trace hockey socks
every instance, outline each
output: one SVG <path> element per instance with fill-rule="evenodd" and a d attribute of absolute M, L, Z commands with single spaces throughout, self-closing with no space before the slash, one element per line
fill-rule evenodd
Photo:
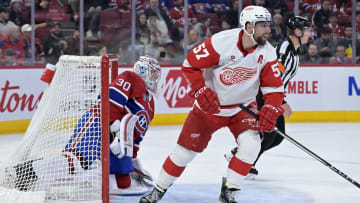
<path fill-rule="evenodd" d="M 198 154 L 179 145 L 177 145 L 172 153 L 168 156 L 163 165 L 163 167 L 160 173 L 157 183 L 160 187 L 166 189 L 175 182 L 175 181 L 182 173 L 185 169 L 186 165 Z"/>

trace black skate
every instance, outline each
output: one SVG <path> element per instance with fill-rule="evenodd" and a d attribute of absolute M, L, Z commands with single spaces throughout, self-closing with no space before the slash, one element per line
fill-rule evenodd
<path fill-rule="evenodd" d="M 16 172 L 16 175 L 15 188 L 19 189 L 21 191 L 27 191 L 32 187 L 34 183 L 37 179 L 37 177 L 34 170 L 33 169 L 32 162 L 34 161 L 28 161 L 21 164 L 16 165 L 14 168 Z"/>
<path fill-rule="evenodd" d="M 245 179 L 248 180 L 255 180 L 255 179 L 258 174 L 258 171 L 253 165 Z"/>
<path fill-rule="evenodd" d="M 155 203 L 162 198 L 166 191 L 166 189 L 161 189 L 159 186 L 155 185 L 155 186 L 151 193 L 150 193 L 145 196 L 141 197 L 140 201 L 138 202 L 141 203 Z"/>
<path fill-rule="evenodd" d="M 221 193 L 219 199 L 219 203 L 239 203 L 235 200 L 235 196 L 236 192 L 240 190 L 241 189 L 233 188 L 229 188 L 225 185 L 226 181 L 226 179 L 224 176 L 223 178 L 221 190 Z"/>

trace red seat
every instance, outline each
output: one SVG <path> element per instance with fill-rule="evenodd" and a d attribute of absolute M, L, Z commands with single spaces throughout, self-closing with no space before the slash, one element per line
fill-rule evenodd
<path fill-rule="evenodd" d="M 35 29 L 35 37 L 39 38 L 41 42 L 42 41 L 45 40 L 50 34 L 50 28 L 46 26 L 42 26 L 44 27 L 39 27 Z"/>
<path fill-rule="evenodd" d="M 100 13 L 99 28 L 99 29 L 101 33 L 101 41 L 107 46 L 108 46 L 112 44 L 119 43 L 121 39 L 120 32 L 121 34 L 121 25 L 120 16 L 117 11 L 113 10 L 105 10 Z"/>

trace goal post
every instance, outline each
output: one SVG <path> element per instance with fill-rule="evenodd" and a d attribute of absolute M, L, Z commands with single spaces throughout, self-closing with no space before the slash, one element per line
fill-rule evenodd
<path fill-rule="evenodd" d="M 26 132 L 23 139 L 14 153 L 7 162 L 0 165 L 0 190 L 13 197 L 8 197 L 9 201 L 14 202 L 14 196 L 24 199 L 32 199 L 36 202 L 42 202 L 38 199 L 44 199 L 44 202 L 99 202 L 109 203 L 109 197 L 109 83 L 116 78 L 118 66 L 117 57 L 113 55 L 97 56 L 72 56 L 66 55 L 60 57 L 53 79 L 44 92 L 42 98 Z M 6 201 L 6 195 L 0 195 L 0 202 Z"/>

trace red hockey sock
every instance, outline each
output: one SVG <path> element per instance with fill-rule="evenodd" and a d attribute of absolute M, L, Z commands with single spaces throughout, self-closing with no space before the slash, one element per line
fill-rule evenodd
<path fill-rule="evenodd" d="M 182 167 L 178 166 L 174 163 L 173 162 L 170 158 L 171 157 L 168 157 L 163 165 L 163 168 L 166 172 L 172 176 L 177 177 L 179 177 L 182 173 L 184 171 L 185 167 Z"/>
<path fill-rule="evenodd" d="M 234 155 L 230 162 L 229 167 L 231 169 L 241 175 L 246 176 L 249 172 L 252 166 L 252 164 L 247 163 L 239 159 L 235 156 Z"/>
<path fill-rule="evenodd" d="M 116 179 L 118 187 L 122 189 L 128 188 L 130 186 L 131 182 L 130 175 L 128 174 L 115 174 Z"/>

